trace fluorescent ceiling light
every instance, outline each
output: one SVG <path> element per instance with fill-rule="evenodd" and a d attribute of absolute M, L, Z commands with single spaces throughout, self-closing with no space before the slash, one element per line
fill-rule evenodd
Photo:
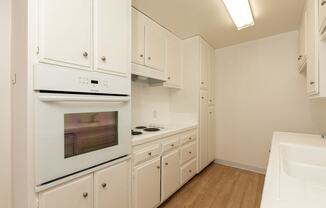
<path fill-rule="evenodd" d="M 239 31 L 240 30 L 254 25 L 254 21 L 250 5 L 249 0 L 223 0 L 226 7 L 235 24 Z"/>

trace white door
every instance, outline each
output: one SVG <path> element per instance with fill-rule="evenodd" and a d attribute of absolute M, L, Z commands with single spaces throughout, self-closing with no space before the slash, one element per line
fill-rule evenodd
<path fill-rule="evenodd" d="M 199 143 L 200 151 L 199 155 L 200 161 L 200 170 L 204 169 L 207 166 L 208 162 L 208 94 L 206 90 L 201 90 L 200 95 L 200 132 Z"/>
<path fill-rule="evenodd" d="M 208 45 L 207 47 L 205 43 L 200 42 L 200 77 L 200 84 L 201 88 L 207 89 L 208 87 L 208 74 L 209 60 L 210 60 L 209 56 Z"/>
<path fill-rule="evenodd" d="M 182 67 L 182 52 L 181 50 L 182 48 L 180 39 L 174 35 L 168 32 L 167 34 L 166 45 L 166 72 L 165 70 L 166 76 L 166 80 L 167 80 L 165 84 L 169 85 L 173 87 L 181 87 Z"/>
<path fill-rule="evenodd" d="M 130 175 L 129 177 L 130 169 L 130 162 L 124 162 L 119 164 L 118 164 L 103 170 L 99 171 L 94 174 L 94 208 L 129 208 L 129 193 Z"/>
<path fill-rule="evenodd" d="M 53 188 L 40 193 L 39 196 L 39 207 L 42 208 L 93 208 L 93 175 L 89 175 L 84 177 L 83 177 L 68 183 Z"/>
<path fill-rule="evenodd" d="M 209 96 L 208 101 L 210 105 L 214 105 L 215 101 L 215 68 L 215 53 L 213 49 L 210 49 L 209 52 L 210 58 L 211 56 L 209 63 L 209 74 L 208 78 L 209 84 Z"/>
<path fill-rule="evenodd" d="M 215 147 L 216 143 L 215 130 L 216 129 L 215 122 L 215 111 L 214 107 L 210 107 L 208 111 L 209 112 L 208 115 L 208 163 L 213 162 L 215 159 Z"/>
<path fill-rule="evenodd" d="M 125 75 L 128 73 L 130 65 L 129 55 L 130 47 L 130 33 L 131 13 L 130 0 L 97 0 L 96 3 L 95 30 L 95 37 L 96 42 L 95 49 L 96 53 L 95 57 L 96 69 L 116 74 Z"/>
<path fill-rule="evenodd" d="M 180 184 L 180 170 L 179 172 L 180 165 L 179 167 L 180 161 L 180 157 L 179 150 L 172 152 L 162 157 L 162 166 L 161 164 L 162 170 L 162 201 L 166 199 L 170 196 L 179 188 Z"/>
<path fill-rule="evenodd" d="M 51 63 L 85 69 L 90 69 L 92 57 L 91 48 L 92 40 L 91 36 L 92 26 L 92 0 L 44 0 L 40 2 L 40 9 L 39 7 L 40 15 L 39 20 L 40 24 L 39 33 L 40 61 L 42 62 Z"/>
<path fill-rule="evenodd" d="M 138 64 L 144 65 L 145 63 L 145 18 L 143 14 L 133 8 L 132 11 L 132 62 Z"/>
<path fill-rule="evenodd" d="M 148 19 L 146 20 L 145 29 L 145 65 L 157 70 L 162 71 L 166 70 L 165 69 L 165 35 L 164 31 L 158 25 L 152 21 Z"/>
<path fill-rule="evenodd" d="M 134 184 L 133 189 L 135 208 L 152 208 L 156 206 L 160 203 L 160 168 L 161 170 L 160 163 L 160 157 L 145 163 L 135 168 L 134 173 Z"/>

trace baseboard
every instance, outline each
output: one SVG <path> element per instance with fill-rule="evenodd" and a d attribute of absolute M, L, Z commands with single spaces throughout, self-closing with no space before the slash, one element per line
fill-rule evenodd
<path fill-rule="evenodd" d="M 242 164 L 234 162 L 228 161 L 217 159 L 214 162 L 214 163 L 223 165 L 232 167 L 241 169 L 257 173 L 264 174 L 265 176 L 266 170 L 267 169 L 260 168 L 253 166 Z"/>

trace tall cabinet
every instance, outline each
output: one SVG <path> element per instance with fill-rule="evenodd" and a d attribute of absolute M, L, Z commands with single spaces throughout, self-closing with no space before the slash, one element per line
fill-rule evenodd
<path fill-rule="evenodd" d="M 190 115 L 199 126 L 198 133 L 198 170 L 201 171 L 208 165 L 215 160 L 215 109 L 215 72 L 215 50 L 204 40 L 199 36 L 197 36 L 183 41 L 183 87 L 177 92 L 171 93 L 171 110 L 177 113 Z"/>

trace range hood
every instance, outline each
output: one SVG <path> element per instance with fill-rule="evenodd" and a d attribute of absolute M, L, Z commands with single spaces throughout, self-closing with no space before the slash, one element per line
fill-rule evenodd
<path fill-rule="evenodd" d="M 164 71 L 157 70 L 149 67 L 133 63 L 132 64 L 132 75 L 135 75 L 132 77 L 141 77 L 141 79 L 145 79 L 147 78 L 150 82 L 154 82 L 158 83 L 161 82 L 161 83 L 166 81 L 166 79 Z"/>

